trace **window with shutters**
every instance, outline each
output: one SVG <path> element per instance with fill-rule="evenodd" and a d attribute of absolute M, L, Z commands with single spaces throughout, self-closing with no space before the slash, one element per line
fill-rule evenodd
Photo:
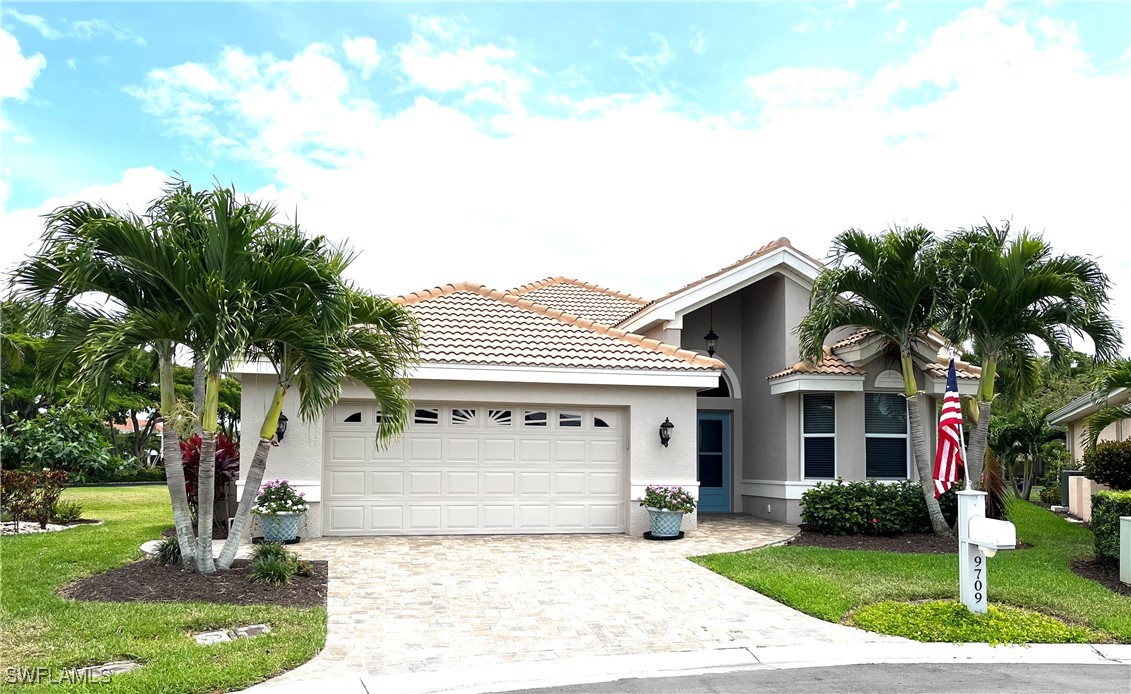
<path fill-rule="evenodd" d="M 802 460 L 803 478 L 808 479 L 834 479 L 836 470 L 835 393 L 813 393 L 802 395 L 803 436 L 802 447 Z"/>
<path fill-rule="evenodd" d="M 887 479 L 907 479 L 909 475 L 909 446 L 907 406 L 907 400 L 901 393 L 865 393 L 866 476 L 870 478 Z"/>

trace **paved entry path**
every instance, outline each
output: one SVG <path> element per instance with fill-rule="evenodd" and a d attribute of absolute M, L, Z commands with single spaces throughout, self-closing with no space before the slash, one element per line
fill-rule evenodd
<path fill-rule="evenodd" d="M 369 677 L 445 671 L 581 657 L 783 645 L 857 644 L 893 640 L 804 615 L 686 560 L 687 556 L 752 549 L 787 540 L 797 533 L 797 527 L 740 515 L 704 515 L 682 541 L 655 542 L 625 535 L 481 536 L 326 538 L 304 542 L 296 547 L 302 557 L 330 561 L 328 636 L 325 649 L 311 663 L 255 688 L 255 692 L 354 675 Z"/>

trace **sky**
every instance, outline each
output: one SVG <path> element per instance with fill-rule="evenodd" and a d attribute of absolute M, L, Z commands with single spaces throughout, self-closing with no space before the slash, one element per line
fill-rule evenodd
<path fill-rule="evenodd" d="M 174 175 L 205 188 L 217 181 L 277 207 L 280 215 L 359 251 L 350 276 L 361 286 L 390 296 L 462 280 L 505 289 L 553 275 L 571 276 L 650 299 L 704 276 L 783 235 L 809 255 L 824 257 L 835 234 L 851 227 L 877 233 L 893 225 L 923 224 L 941 234 L 988 220 L 1042 233 L 1059 251 L 1096 257 L 1115 284 L 1112 313 L 1131 331 L 1131 4 L 1118 2 L 935 3 L 890 2 L 677 4 L 68 3 L 4 2 L 0 15 L 0 267 L 5 271 L 36 247 L 45 211 L 85 200 L 141 212 Z"/>

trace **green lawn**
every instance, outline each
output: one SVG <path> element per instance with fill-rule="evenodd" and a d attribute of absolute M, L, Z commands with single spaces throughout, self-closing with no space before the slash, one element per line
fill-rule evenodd
<path fill-rule="evenodd" d="M 885 601 L 954 600 L 958 599 L 957 555 L 907 554 L 782 546 L 748 552 L 697 557 L 693 560 L 741 584 L 806 613 L 828 621 L 841 622 L 853 609 Z M 1093 554 L 1093 533 L 1030 503 L 1017 501 L 1011 508 L 1011 520 L 1017 525 L 1019 541 L 1032 546 L 1024 550 L 1000 552 L 988 562 L 989 604 L 1008 605 L 1037 611 L 1106 632 L 1123 642 L 1131 642 L 1131 597 L 1119 596 L 1095 582 L 1078 577 L 1068 567 L 1069 558 Z"/>
<path fill-rule="evenodd" d="M 26 536 L 5 536 L 0 543 L 0 649 L 5 667 L 46 667 L 57 679 L 59 670 L 127 659 L 145 663 L 141 669 L 114 678 L 111 684 L 61 685 L 35 685 L 34 691 L 208 692 L 242 688 L 297 666 L 313 657 L 323 647 L 326 631 L 326 614 L 323 608 L 300 609 L 265 606 L 242 607 L 196 603 L 106 603 L 70 601 L 59 598 L 54 591 L 75 579 L 115 567 L 139 557 L 138 546 L 172 525 L 167 490 L 161 486 L 68 489 L 63 498 L 83 504 L 85 517 L 104 520 L 103 525 Z M 268 622 L 273 634 L 209 646 L 196 646 L 189 633 Z"/>

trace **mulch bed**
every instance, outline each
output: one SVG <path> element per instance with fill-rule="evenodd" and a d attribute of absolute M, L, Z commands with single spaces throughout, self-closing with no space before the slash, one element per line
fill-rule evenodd
<path fill-rule="evenodd" d="M 956 554 L 959 542 L 953 537 L 942 537 L 929 533 L 911 533 L 893 536 L 859 536 L 833 535 L 803 530 L 800 535 L 788 543 L 793 546 L 810 546 L 837 549 L 880 551 L 904 553 Z"/>
<path fill-rule="evenodd" d="M 278 586 L 251 582 L 251 568 L 249 560 L 236 560 L 230 570 L 205 575 L 184 571 L 177 567 L 162 566 L 153 561 L 144 559 L 72 583 L 58 591 L 62 597 L 76 600 L 118 602 L 201 602 L 237 605 L 268 604 L 291 607 L 325 607 L 327 599 L 328 564 L 324 561 L 311 561 L 313 575 L 308 577 L 295 576 L 290 584 Z"/>
<path fill-rule="evenodd" d="M 1072 571 L 1083 578 L 1093 580 L 1097 582 L 1116 593 L 1131 596 L 1131 586 L 1119 580 L 1119 568 L 1117 563 L 1098 562 L 1094 557 L 1072 559 L 1070 566 Z"/>

